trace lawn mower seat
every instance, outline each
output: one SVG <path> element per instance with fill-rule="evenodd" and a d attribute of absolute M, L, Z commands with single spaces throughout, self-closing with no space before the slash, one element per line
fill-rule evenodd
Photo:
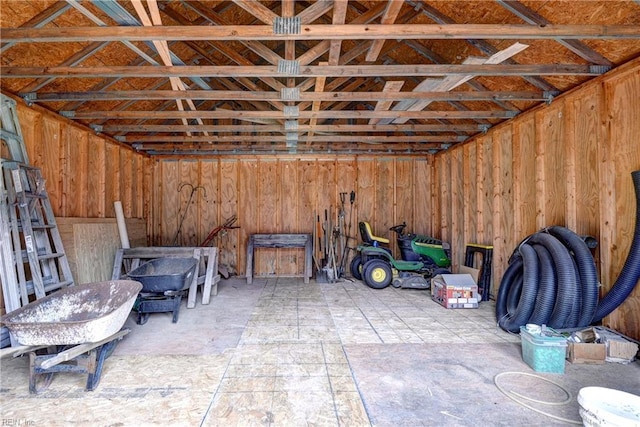
<path fill-rule="evenodd" d="M 389 244 L 389 239 L 384 238 L 373 235 L 370 224 L 367 222 L 363 221 L 359 223 L 359 228 L 362 240 L 366 244 L 378 247 L 381 244 Z"/>

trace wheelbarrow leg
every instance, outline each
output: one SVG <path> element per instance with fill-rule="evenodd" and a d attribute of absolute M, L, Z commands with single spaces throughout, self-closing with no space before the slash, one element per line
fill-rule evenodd
<path fill-rule="evenodd" d="M 98 385 L 100 381 L 104 362 L 112 353 L 120 339 L 116 339 L 103 345 L 96 349 L 91 350 L 89 354 L 88 374 L 86 386 L 86 391 L 93 391 Z"/>
<path fill-rule="evenodd" d="M 33 394 L 37 394 L 47 389 L 51 383 L 55 372 L 48 372 L 40 373 L 36 363 L 36 353 L 37 352 L 33 351 L 29 353 L 30 368 L 29 375 L 29 391 Z M 40 384 L 38 384 L 38 379 L 41 379 Z"/>

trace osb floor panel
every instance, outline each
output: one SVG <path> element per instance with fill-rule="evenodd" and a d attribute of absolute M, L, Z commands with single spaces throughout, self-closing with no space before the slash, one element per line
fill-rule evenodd
<path fill-rule="evenodd" d="M 198 303 L 195 309 L 181 308 L 178 323 L 172 324 L 170 314 L 154 313 L 145 325 L 136 325 L 133 313 L 126 325 L 132 329 L 105 363 L 101 381 L 95 392 L 84 392 L 85 374 L 57 374 L 49 388 L 37 396 L 28 394 L 28 358 L 2 360 L 0 395 L 2 425 L 63 426 L 73 425 L 110 426 L 172 425 L 176 426 L 404 426 L 545 425 L 563 423 L 517 404 L 500 392 L 493 382 L 496 374 L 515 371 L 525 373 L 500 378 L 499 384 L 537 400 L 562 401 L 565 397 L 558 387 L 527 375 L 534 372 L 522 361 L 519 338 L 495 328 L 494 304 L 486 301 L 478 310 L 447 310 L 431 301 L 427 292 L 395 289 L 373 290 L 358 282 L 347 281 L 335 284 L 303 283 L 300 278 L 256 279 L 251 286 L 239 279 L 220 282 L 219 292 L 207 307 Z M 582 386 L 599 385 L 640 394 L 640 364 L 573 365 L 566 363 L 566 374 L 540 374 L 572 392 L 572 401 L 561 407 L 532 404 L 536 409 L 564 418 L 579 420 L 575 395 Z"/>

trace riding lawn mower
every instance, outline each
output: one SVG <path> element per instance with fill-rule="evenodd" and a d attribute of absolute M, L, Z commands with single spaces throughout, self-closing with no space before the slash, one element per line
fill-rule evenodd
<path fill-rule="evenodd" d="M 389 247 L 389 239 L 373 235 L 370 224 L 364 221 L 359 223 L 359 229 L 363 242 L 357 249 L 359 253 L 352 261 L 350 267 L 352 276 L 359 280 L 363 280 L 370 288 L 381 289 L 391 285 L 397 288 L 430 289 L 430 279 L 439 274 L 451 273 L 448 269 L 450 265 L 450 245 L 432 237 L 409 233 L 405 234 L 406 222 L 389 228 L 396 233 L 396 239 L 401 255 L 400 260 L 394 258 Z"/>

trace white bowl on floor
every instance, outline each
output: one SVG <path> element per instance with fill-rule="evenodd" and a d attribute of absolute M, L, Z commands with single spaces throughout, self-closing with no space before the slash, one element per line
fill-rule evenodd
<path fill-rule="evenodd" d="M 579 412 L 585 426 L 594 427 L 606 426 L 617 427 L 640 427 L 640 396 L 622 391 L 600 387 L 584 387 L 578 392 L 577 400 L 580 406 Z"/>

